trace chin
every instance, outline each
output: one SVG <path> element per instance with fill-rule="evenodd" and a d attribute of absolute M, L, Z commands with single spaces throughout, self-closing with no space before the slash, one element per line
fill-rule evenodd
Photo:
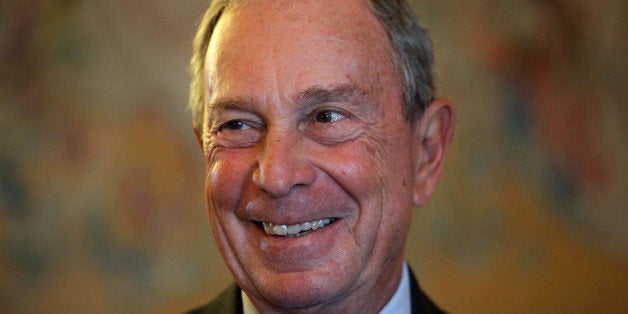
<path fill-rule="evenodd" d="M 351 278 L 346 278 L 347 273 L 337 272 L 330 274 L 313 274 L 309 272 L 298 274 L 287 274 L 273 275 L 274 278 L 260 282 L 256 286 L 266 301 L 278 307 L 285 309 L 300 309 L 313 308 L 327 305 L 344 295 L 347 295 L 350 287 Z"/>

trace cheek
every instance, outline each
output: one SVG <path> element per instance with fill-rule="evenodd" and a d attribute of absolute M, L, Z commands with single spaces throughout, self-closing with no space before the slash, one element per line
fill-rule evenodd
<path fill-rule="evenodd" d="M 413 174 L 411 152 L 408 148 L 409 142 L 404 136 L 391 142 L 372 136 L 363 138 L 344 148 L 340 158 L 334 162 L 336 180 L 359 204 L 360 212 L 355 223 L 354 234 L 370 238 L 375 236 L 375 234 L 394 235 L 401 231 L 406 229 L 411 216 L 413 206 L 412 189 L 412 178 Z"/>
<path fill-rule="evenodd" d="M 233 212 L 239 201 L 242 188 L 247 177 L 247 169 L 245 161 L 236 154 L 221 154 L 215 156 L 212 161 L 207 163 L 206 172 L 206 178 L 205 182 L 207 207 L 209 211 L 210 217 L 214 215 L 221 215 L 225 212 Z"/>
<path fill-rule="evenodd" d="M 409 151 L 400 145 L 375 137 L 365 137 L 343 148 L 343 153 L 334 155 L 338 157 L 331 164 L 335 166 L 336 180 L 359 200 L 376 198 L 383 201 L 388 196 L 407 196 L 406 190 L 410 190 L 412 170 Z"/>
<path fill-rule="evenodd" d="M 360 208 L 364 207 L 367 196 L 372 195 L 376 192 L 376 185 L 374 181 L 379 177 L 376 165 L 377 161 L 370 157 L 361 145 L 354 143 L 343 148 L 342 153 L 337 151 L 333 153 L 328 152 L 324 154 L 326 158 L 321 162 L 323 170 L 329 174 L 337 184 L 359 203 Z"/>

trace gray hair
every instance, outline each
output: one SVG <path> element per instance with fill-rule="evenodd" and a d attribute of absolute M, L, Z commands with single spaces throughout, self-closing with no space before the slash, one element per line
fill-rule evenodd
<path fill-rule="evenodd" d="M 434 88 L 433 77 L 433 56 L 429 37 L 406 0 L 367 0 L 369 7 L 385 28 L 391 44 L 396 73 L 401 83 L 401 88 L 403 95 L 404 118 L 409 122 L 414 123 L 433 99 Z M 193 44 L 193 51 L 190 66 L 191 78 L 189 108 L 192 112 L 194 128 L 201 133 L 203 123 L 206 98 L 204 90 L 205 82 L 205 65 L 204 60 L 212 34 L 217 23 L 223 12 L 234 5 L 241 4 L 244 0 L 214 0 L 201 19 Z"/>

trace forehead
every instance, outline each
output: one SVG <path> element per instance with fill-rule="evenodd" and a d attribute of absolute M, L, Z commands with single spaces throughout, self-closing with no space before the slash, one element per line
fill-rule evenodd
<path fill-rule="evenodd" d="M 381 83 L 382 77 L 389 78 L 392 74 L 393 64 L 386 33 L 364 0 L 310 0 L 270 1 L 253 0 L 226 10 L 221 17 L 212 36 L 206 57 L 206 73 L 211 90 L 219 93 L 228 92 L 231 88 L 245 89 L 263 85 L 267 87 L 271 84 L 279 89 L 307 90 L 314 82 L 322 84 L 358 83 L 368 90 Z"/>

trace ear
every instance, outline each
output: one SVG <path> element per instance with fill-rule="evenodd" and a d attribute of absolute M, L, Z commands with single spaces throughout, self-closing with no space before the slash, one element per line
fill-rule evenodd
<path fill-rule="evenodd" d="M 413 193 L 415 206 L 420 207 L 424 206 L 429 200 L 433 193 L 440 176 L 445 154 L 450 144 L 453 135 L 455 122 L 455 111 L 452 102 L 447 99 L 438 99 L 433 101 L 423 113 L 414 130 L 415 141 L 415 148 L 414 146 L 416 164 L 414 178 L 414 189 Z"/>

